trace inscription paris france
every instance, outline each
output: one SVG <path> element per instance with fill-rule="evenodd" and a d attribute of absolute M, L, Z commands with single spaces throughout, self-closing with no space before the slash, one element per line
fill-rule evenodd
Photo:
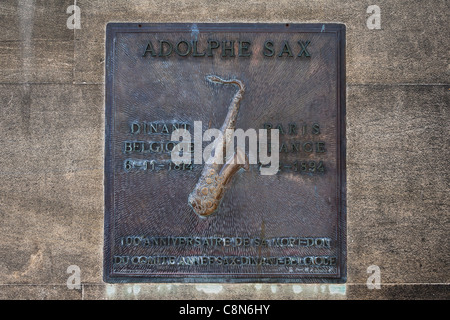
<path fill-rule="evenodd" d="M 344 66 L 345 28 L 338 24 L 294 24 L 142 24 L 112 23 L 107 26 L 105 160 L 105 229 L 104 278 L 106 282 L 175 282 L 341 282 L 345 281 L 345 73 Z"/>

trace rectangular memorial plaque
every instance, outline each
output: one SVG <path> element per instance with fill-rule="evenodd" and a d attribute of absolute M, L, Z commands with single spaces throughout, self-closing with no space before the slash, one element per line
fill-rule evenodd
<path fill-rule="evenodd" d="M 346 276 L 345 78 L 345 26 L 340 24 L 151 24 L 113 23 L 107 26 L 106 45 L 105 217 L 104 281 L 109 282 L 345 282 Z"/>

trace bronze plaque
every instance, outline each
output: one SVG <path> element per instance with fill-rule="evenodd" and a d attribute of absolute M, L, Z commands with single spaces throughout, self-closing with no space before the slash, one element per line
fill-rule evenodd
<path fill-rule="evenodd" d="M 345 26 L 340 24 L 157 24 L 113 23 L 107 25 L 106 44 L 105 228 L 104 277 L 105 282 L 346 282 L 345 73 Z M 235 139 L 227 133 L 239 131 L 249 134 L 244 140 L 248 145 L 225 154 L 225 148 Z M 249 151 L 255 138 L 267 142 L 266 149 L 259 143 L 255 153 Z M 188 155 L 191 161 L 174 162 L 174 149 L 181 155 Z M 212 128 L 218 135 L 208 140 L 205 133 Z M 271 168 L 276 172 L 262 174 Z M 183 132 L 183 138 L 173 136 Z"/>

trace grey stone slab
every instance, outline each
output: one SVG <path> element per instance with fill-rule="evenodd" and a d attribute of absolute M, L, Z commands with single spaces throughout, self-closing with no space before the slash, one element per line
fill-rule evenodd
<path fill-rule="evenodd" d="M 347 115 L 347 186 L 348 242 L 348 268 L 349 282 L 364 283 L 368 277 L 367 266 L 378 265 L 381 270 L 382 281 L 389 283 L 444 283 L 450 280 L 448 273 L 449 250 L 448 237 L 450 199 L 448 162 L 449 156 L 449 139 L 448 86 L 350 86 L 348 90 Z"/>
<path fill-rule="evenodd" d="M 0 26 L 2 31 L 0 35 L 0 41 L 16 41 L 39 40 L 73 40 L 74 36 L 74 30 L 67 28 L 67 20 L 71 15 L 66 12 L 67 8 L 75 2 L 68 0 L 48 0 L 44 1 L 26 0 L 3 0 L 0 4 Z"/>
<path fill-rule="evenodd" d="M 102 170 L 92 170 L 80 172 L 56 174 L 52 173 L 10 177 L 0 184 L 0 214 L 2 218 L 0 241 L 0 251 L 2 258 L 0 265 L 0 283 L 5 284 L 21 283 L 32 284 L 44 284 L 65 283 L 68 277 L 66 271 L 69 266 L 76 265 L 80 267 L 82 281 L 93 282 L 101 282 L 103 232 L 102 209 Z"/>
<path fill-rule="evenodd" d="M 356 1 L 337 2 L 319 1 L 300 2 L 289 0 L 284 0 L 268 3 L 267 10 L 271 17 L 286 22 L 341 22 L 347 25 L 347 83 L 365 84 L 372 83 L 448 83 L 449 69 L 448 53 L 450 48 L 448 41 L 442 41 L 449 29 L 446 13 L 449 8 L 448 2 L 439 0 L 427 2 L 426 6 L 418 0 L 405 2 L 385 1 L 379 1 L 375 3 Z M 367 20 L 371 14 L 367 12 L 367 7 L 374 4 L 380 7 L 381 21 L 381 29 L 368 29 Z"/>
<path fill-rule="evenodd" d="M 297 285 L 287 284 L 216 284 L 212 283 L 210 284 L 104 284 L 86 284 L 83 288 L 84 299 L 91 300 L 139 300 L 143 299 L 160 300 L 270 300 L 305 300 L 320 299 L 341 300 L 346 299 L 346 285 L 308 284 Z"/>
<path fill-rule="evenodd" d="M 449 73 L 448 68 L 449 61 L 446 52 L 450 50 L 448 43 L 442 42 L 441 38 L 433 36 L 432 30 L 428 30 L 428 35 L 424 37 L 423 32 L 405 31 L 393 31 L 387 29 L 378 31 L 372 31 L 361 38 L 363 32 L 350 34 L 347 40 L 347 76 L 348 83 L 365 84 L 396 84 L 417 83 L 448 84 Z"/>
<path fill-rule="evenodd" d="M 40 85 L 0 85 L 0 98 L 2 102 L 0 138 L 2 146 L 0 177 L 0 214 L 2 219 L 0 241 L 0 250 L 4 258 L 0 263 L 0 283 L 63 283 L 67 277 L 66 270 L 69 265 L 77 265 L 81 268 L 84 281 L 101 281 L 103 225 L 103 109 L 102 88 L 98 86 Z"/>
<path fill-rule="evenodd" d="M 450 299 L 450 288 L 448 284 L 407 284 L 403 285 L 399 284 L 381 284 L 380 289 L 368 289 L 366 285 L 348 285 L 347 295 L 349 300 L 446 300 Z"/>
<path fill-rule="evenodd" d="M 18 175 L 43 172 L 70 172 L 80 170 L 102 169 L 103 133 L 103 88 L 99 86 L 43 85 L 37 85 L 0 85 L 0 100 L 2 104 L 1 131 L 2 152 L 0 156 L 0 161 L 3 165 L 0 171 L 2 175 Z"/>
<path fill-rule="evenodd" d="M 79 84 L 100 83 L 105 83 L 105 42 L 76 40 L 74 44 L 74 82 Z"/>
<path fill-rule="evenodd" d="M 66 285 L 0 285 L 0 300 L 82 300 L 82 293 L 81 289 L 68 289 Z"/>
<path fill-rule="evenodd" d="M 417 0 L 405 2 L 378 1 L 381 11 L 381 30 L 368 30 L 366 24 L 368 3 L 354 0 L 343 3 L 319 0 L 304 2 L 290 0 L 241 2 L 236 0 L 216 2 L 206 1 L 78 1 L 82 19 L 80 30 L 69 30 L 66 26 L 68 1 L 7 1 L 0 3 L 0 25 L 3 31 L 0 37 L 0 177 L 0 299 L 177 299 L 430 299 L 448 299 L 448 274 L 449 248 L 448 239 L 450 199 L 448 161 L 449 157 L 449 91 L 448 80 L 448 0 L 435 0 L 424 3 Z M 347 27 L 347 85 L 348 285 L 238 284 L 185 284 L 107 285 L 102 282 L 103 242 L 103 199 L 104 59 L 105 25 L 111 21 L 134 22 L 344 22 Z M 68 265 L 80 266 L 83 290 L 68 290 L 66 284 Z M 366 286 L 369 265 L 378 265 L 381 271 L 381 290 L 369 290 Z"/>
<path fill-rule="evenodd" d="M 28 41 L 0 41 L 0 83 L 73 83 L 73 41 L 39 40 L 30 40 Z"/>
<path fill-rule="evenodd" d="M 181 284 L 108 284 L 104 285 L 85 284 L 83 288 L 83 298 L 87 300 L 139 300 L 143 299 L 156 300 L 177 300 L 181 299 L 202 300 L 319 300 L 409 300 L 449 300 L 449 284 L 381 284 L 380 289 L 370 289 L 364 284 L 303 284 L 299 285 L 283 284 L 205 284 L 201 285 Z"/>
<path fill-rule="evenodd" d="M 140 285 L 142 284 L 126 285 L 82 284 L 82 289 L 68 289 L 66 285 L 0 285 L 0 300 L 77 300 L 81 299 L 90 300 L 173 300 L 184 299 L 195 300 L 273 300 L 321 300 L 326 299 L 341 300 L 345 299 L 354 300 L 447 300 L 449 296 L 449 286 L 444 284 L 433 285 L 427 284 L 399 285 L 381 285 L 380 289 L 369 290 L 365 285 L 356 285 L 352 284 L 342 285 L 267 285 L 259 284 L 238 285 L 208 284 L 200 285 L 178 284 Z"/>

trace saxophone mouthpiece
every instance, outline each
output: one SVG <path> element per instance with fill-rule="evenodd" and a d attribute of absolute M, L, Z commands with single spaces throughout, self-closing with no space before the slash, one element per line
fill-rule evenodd
<path fill-rule="evenodd" d="M 223 83 L 223 80 L 218 77 L 214 75 L 209 75 L 206 77 L 210 82 L 217 83 Z"/>

